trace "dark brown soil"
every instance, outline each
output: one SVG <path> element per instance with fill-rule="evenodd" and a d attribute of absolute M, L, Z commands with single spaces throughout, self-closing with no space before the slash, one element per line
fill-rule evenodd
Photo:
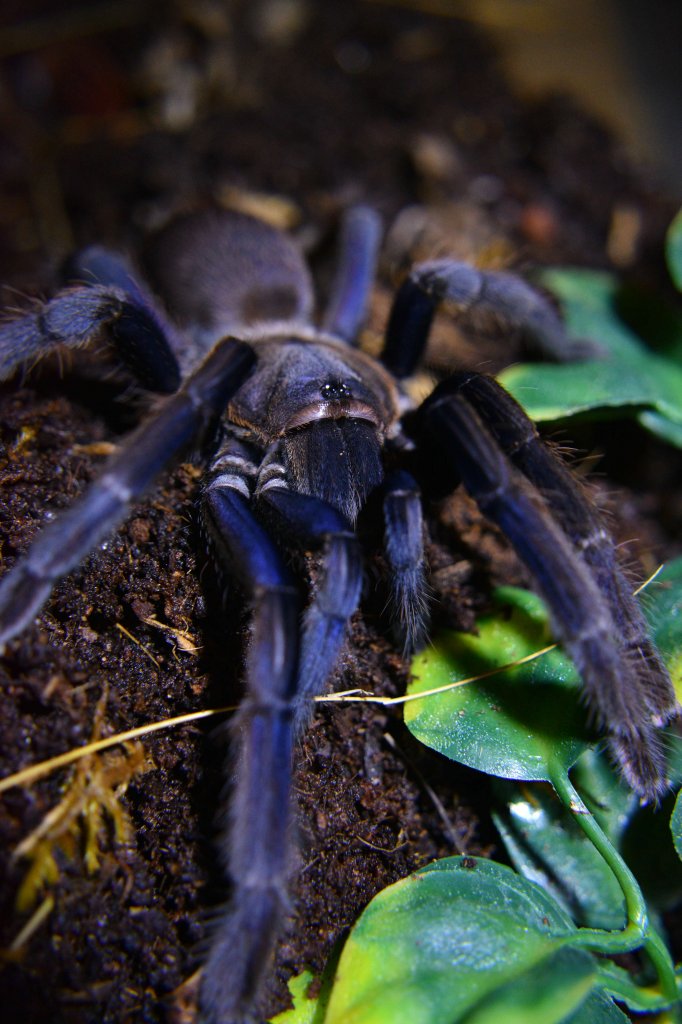
<path fill-rule="evenodd" d="M 64 6 L 48 5 L 4 66 L 3 112 L 11 138 L 0 159 L 0 214 L 2 275 L 21 295 L 47 291 L 56 265 L 73 243 L 133 244 L 177 207 L 277 195 L 325 266 L 328 232 L 340 207 L 360 198 L 377 206 L 389 224 L 407 206 L 419 204 L 430 225 L 417 253 L 445 251 L 524 269 L 539 262 L 608 266 L 618 211 L 634 209 L 638 228 L 626 271 L 649 284 L 662 283 L 661 238 L 674 209 L 634 172 L 608 134 L 562 97 L 523 106 L 506 87 L 487 42 L 472 25 L 391 5 L 349 1 L 290 5 L 290 27 L 276 23 L 274 3 L 112 6 L 115 24 L 85 23 L 82 7 L 62 33 Z M 165 476 L 119 531 L 56 589 L 37 625 L 9 645 L 1 662 L 3 775 L 86 742 L 100 724 L 103 734 L 239 699 L 240 629 L 227 619 L 195 522 L 198 467 L 183 464 Z M 98 870 L 86 871 L 80 837 L 58 852 L 53 910 L 18 952 L 7 956 L 0 988 L 3 1021 L 80 1024 L 164 1021 L 175 990 L 197 966 L 209 911 L 224 895 L 211 843 L 215 816 L 223 804 L 222 750 L 213 721 L 144 737 L 146 759 L 128 747 L 126 762 L 92 764 L 104 788 L 128 785 L 122 800 L 132 829 L 119 843 L 105 814 Z M 289 931 L 279 950 L 268 1010 L 286 1006 L 286 979 L 306 965 L 320 971 L 334 943 L 378 890 L 432 859 L 458 852 L 501 855 L 489 818 L 486 780 L 416 747 L 395 712 L 371 706 L 331 706 L 319 709 L 299 756 L 300 870 Z M 8 568 L 50 514 L 68 505 L 102 466 L 105 441 L 116 443 L 134 419 L 112 392 L 45 374 L 5 387 L 0 408 L 3 561 Z M 597 499 L 614 513 L 614 530 L 647 570 L 679 547 L 680 490 L 678 456 L 631 427 L 582 428 L 578 445 L 603 452 Z M 526 579 L 512 554 L 466 498 L 457 495 L 431 524 L 436 622 L 470 628 L 496 583 Z M 28 866 L 10 853 L 61 798 L 67 776 L 64 771 L 1 796 L 0 833 L 6 868 L 0 895 L 3 947 L 7 950 L 30 915 L 15 911 L 16 892 Z M 356 620 L 334 687 L 400 693 L 408 671 L 370 602 Z M 488 338 L 467 339 L 443 323 L 434 338 L 434 357 L 493 369 L 515 354 Z M 373 299 L 369 343 L 380 330 L 389 304 L 390 265 Z M 185 651 L 149 618 L 192 638 L 198 650 Z M 24 301 L 8 289 L 8 304 Z"/>

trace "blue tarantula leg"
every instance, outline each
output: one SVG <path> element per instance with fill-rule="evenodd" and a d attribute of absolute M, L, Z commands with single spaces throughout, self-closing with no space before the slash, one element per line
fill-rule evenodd
<path fill-rule="evenodd" d="M 324 692 L 329 678 L 345 641 L 348 622 L 357 607 L 360 598 L 363 570 L 360 545 L 345 517 L 333 507 L 319 498 L 290 490 L 277 480 L 276 485 L 267 486 L 259 492 L 259 499 L 278 519 L 278 527 L 291 541 L 304 549 L 322 548 L 322 573 L 304 617 L 299 678 L 297 690 L 296 731 L 304 728 L 312 713 L 312 698 Z"/>
<path fill-rule="evenodd" d="M 14 319 L 0 325 L 0 379 L 7 379 L 21 364 L 27 364 L 61 346 L 73 349 L 83 346 L 104 332 L 117 349 L 120 359 L 134 374 L 140 383 L 151 390 L 166 393 L 176 390 L 180 383 L 180 373 L 177 361 L 167 339 L 170 329 L 161 323 L 160 316 L 150 305 L 112 285 L 97 284 L 90 286 L 76 286 L 61 291 L 50 300 Z"/>
<path fill-rule="evenodd" d="M 74 568 L 121 520 L 132 501 L 143 493 L 157 474 L 203 433 L 210 423 L 220 414 L 255 362 L 255 357 L 249 346 L 234 339 L 225 339 L 187 380 L 181 389 L 161 403 L 152 418 L 131 434 L 118 453 L 110 459 L 103 473 L 74 505 L 47 527 L 0 583 L 0 644 L 26 627 L 48 597 L 56 581 Z"/>
<path fill-rule="evenodd" d="M 632 588 L 620 564 L 614 543 L 601 517 L 579 483 L 566 466 L 541 439 L 534 425 L 519 405 L 493 378 L 482 374 L 454 374 L 452 381 L 480 415 L 504 452 L 542 494 L 555 519 L 566 533 L 590 569 L 611 611 L 626 658 L 630 661 L 655 724 L 662 725 L 669 721 L 679 710 L 673 685 L 668 672 L 650 639 L 646 621 L 632 593 Z"/>
<path fill-rule="evenodd" d="M 366 315 L 369 295 L 374 278 L 378 251 L 381 239 L 381 221 L 377 213 L 369 207 L 358 206 L 350 208 L 345 214 L 342 221 L 340 247 L 337 269 L 322 326 L 324 330 L 348 342 L 355 341 Z"/>
<path fill-rule="evenodd" d="M 392 593 L 391 598 L 391 608 L 397 633 L 406 653 L 418 648 L 424 643 L 427 617 L 427 586 L 426 582 L 421 497 L 417 483 L 409 473 L 401 470 L 392 474 L 386 481 L 383 502 L 384 524 L 384 548 L 391 572 Z"/>
<path fill-rule="evenodd" d="M 203 519 L 217 558 L 240 580 L 252 602 L 252 629 L 246 669 L 246 695 L 232 724 L 239 746 L 236 783 L 230 806 L 229 825 L 220 839 L 220 856 L 233 884 L 232 900 L 213 933 L 209 953 L 201 976 L 200 1007 L 204 1024 L 233 1024 L 249 1018 L 270 962 L 273 946 L 287 909 L 287 884 L 291 868 L 291 819 L 292 755 L 297 679 L 299 623 L 299 596 L 276 548 L 249 508 L 247 484 L 236 473 L 219 471 L 204 494 Z"/>
<path fill-rule="evenodd" d="M 500 527 L 530 571 L 551 613 L 554 630 L 575 662 L 583 680 L 589 705 L 598 721 L 608 733 L 611 750 L 629 783 L 643 798 L 656 800 L 666 789 L 665 762 L 660 739 L 631 661 L 624 655 L 613 616 L 589 566 L 583 561 L 562 529 L 554 523 L 546 506 L 542 508 L 537 491 L 502 453 L 498 443 L 470 403 L 461 395 L 456 382 L 447 381 L 438 387 L 421 408 L 418 430 L 423 443 L 445 442 L 447 452 L 468 491 L 485 514 Z"/>
<path fill-rule="evenodd" d="M 394 376 L 401 378 L 409 376 L 414 372 L 424 352 L 433 318 L 440 305 L 446 303 L 458 314 L 479 313 L 492 316 L 508 326 L 520 331 L 524 340 L 536 351 L 558 361 L 565 361 L 583 357 L 596 349 L 587 342 L 570 340 L 560 319 L 546 298 L 522 280 L 508 273 L 479 270 L 467 264 L 446 259 L 416 264 L 397 292 L 389 319 L 382 361 Z"/>
<path fill-rule="evenodd" d="M 91 246 L 71 256 L 65 269 L 65 276 L 69 284 L 76 285 L 99 286 L 109 290 L 112 296 L 112 317 L 107 323 L 107 337 L 114 345 L 119 357 L 144 388 L 160 393 L 170 393 L 180 386 L 180 369 L 170 341 L 174 333 L 174 329 L 146 288 L 141 285 L 128 261 L 121 255 L 99 246 Z M 115 300 L 117 294 L 124 296 L 124 304 L 117 314 Z"/>

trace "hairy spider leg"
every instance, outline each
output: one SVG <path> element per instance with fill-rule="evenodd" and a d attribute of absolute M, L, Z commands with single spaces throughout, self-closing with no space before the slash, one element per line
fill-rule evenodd
<path fill-rule="evenodd" d="M 655 725 L 662 725 L 669 721 L 679 710 L 673 685 L 668 672 L 650 639 L 647 623 L 632 592 L 632 587 L 620 564 L 614 543 L 599 514 L 569 470 L 542 440 L 533 424 L 516 401 L 492 378 L 479 374 L 457 374 L 452 383 L 476 409 L 506 454 L 542 494 L 555 519 L 573 542 L 576 549 L 590 568 L 598 585 L 608 604 L 617 627 L 625 658 L 632 664 L 632 670 L 623 678 L 623 685 L 637 683 Z"/>
<path fill-rule="evenodd" d="M 320 499 L 288 490 L 275 451 L 261 460 L 259 449 L 237 428 L 229 426 L 214 460 L 203 503 L 203 523 L 225 579 L 237 577 L 251 598 L 254 622 L 247 666 L 247 697 L 237 717 L 236 735 L 240 750 L 229 828 L 224 831 L 220 853 L 235 888 L 227 913 L 215 929 L 202 981 L 201 1006 L 210 1024 L 242 1019 L 257 998 L 287 906 L 287 883 L 291 865 L 291 746 L 310 716 L 313 695 L 322 692 L 345 639 L 347 623 L 359 601 L 362 578 L 362 559 L 359 544 L 342 514 Z M 320 579 L 300 626 L 298 593 L 267 528 L 277 527 L 277 536 L 306 550 L 322 548 Z M 270 606 L 275 601 L 280 607 L 275 621 Z M 249 507 L 255 487 L 257 507 Z"/>
<path fill-rule="evenodd" d="M 389 475 L 384 484 L 383 505 L 384 527 L 384 549 L 389 566 L 392 591 L 390 604 L 395 633 L 406 654 L 424 644 L 427 621 L 427 588 L 425 572 L 424 531 L 420 490 L 414 478 L 406 470 L 398 470 Z"/>
<path fill-rule="evenodd" d="M 500 527 L 532 574 L 551 614 L 554 630 L 574 661 L 583 680 L 589 704 L 609 736 L 610 747 L 629 784 L 645 798 L 655 800 L 666 790 L 665 761 L 660 740 L 640 684 L 625 681 L 632 672 L 632 665 L 624 655 L 609 603 L 604 599 L 592 572 L 561 527 L 554 523 L 535 488 L 502 452 L 499 444 L 474 407 L 459 388 L 457 375 L 439 385 L 420 408 L 416 428 L 422 444 L 445 443 L 448 459 L 483 513 Z"/>
<path fill-rule="evenodd" d="M 172 393 L 181 383 L 180 368 L 169 339 L 173 337 L 173 329 L 132 277 L 127 264 L 122 258 L 95 247 L 73 261 L 71 273 L 86 279 L 88 283 L 67 288 L 20 317 L 0 324 L 0 380 L 8 378 L 20 365 L 29 363 L 57 348 L 77 349 L 102 336 L 112 343 L 122 363 L 131 371 L 142 386 L 158 393 Z"/>
<path fill-rule="evenodd" d="M 271 960 L 272 950 L 288 907 L 287 884 L 291 870 L 292 784 L 292 753 L 298 682 L 299 594 L 273 542 L 250 510 L 246 484 L 235 467 L 227 467 L 223 453 L 222 465 L 205 490 L 202 509 L 204 524 L 219 562 L 240 581 L 252 603 L 252 628 L 246 668 L 246 694 L 231 727 L 239 748 L 229 815 L 219 842 L 220 856 L 234 886 L 227 912 L 217 921 L 202 974 L 200 1005 L 205 1024 L 228 1024 L 248 1018 Z"/>
<path fill-rule="evenodd" d="M 313 708 L 312 698 L 325 692 L 331 674 L 345 641 L 348 623 L 360 600 L 363 572 L 362 554 L 360 545 L 347 520 L 338 510 L 319 498 L 291 490 L 282 482 L 265 488 L 258 493 L 259 501 L 277 520 L 277 532 L 304 550 L 321 549 L 321 574 L 304 617 L 301 647 L 301 659 L 297 694 L 296 729 L 298 735 L 308 724 Z"/>
<path fill-rule="evenodd" d="M 170 393 L 180 387 L 181 375 L 175 349 L 178 345 L 175 329 L 148 290 L 139 280 L 130 263 L 125 257 L 106 248 L 93 245 L 77 252 L 68 260 L 64 268 L 64 277 L 68 285 L 100 286 L 122 291 L 131 309 L 125 309 L 107 325 L 107 339 L 113 343 L 120 358 L 144 388 L 159 393 Z"/>
<path fill-rule="evenodd" d="M 536 351 L 558 361 L 570 361 L 598 351 L 595 344 L 569 338 L 562 322 L 548 300 L 525 282 L 507 273 L 481 270 L 447 258 L 416 264 L 398 290 L 391 309 L 381 360 L 393 375 L 399 379 L 410 376 L 416 369 L 424 353 L 434 315 L 441 304 L 447 303 L 457 315 L 480 313 L 493 316 L 507 327 L 518 330 L 526 343 Z"/>
<path fill-rule="evenodd" d="M 249 346 L 234 339 L 224 339 L 176 393 L 163 401 L 153 416 L 132 434 L 108 463 L 103 473 L 74 505 L 43 530 L 27 552 L 0 582 L 0 643 L 5 642 L 28 625 L 48 597 L 56 581 L 72 569 L 108 535 L 125 514 L 130 504 L 146 490 L 158 473 L 201 436 L 223 411 L 230 398 L 253 367 L 256 357 Z"/>
<path fill-rule="evenodd" d="M 356 340 L 366 315 L 369 296 L 374 281 L 378 252 L 381 241 L 382 226 L 379 216 L 373 209 L 363 206 L 349 208 L 342 219 L 337 267 L 322 324 L 324 330 L 337 337 L 351 343 Z"/>

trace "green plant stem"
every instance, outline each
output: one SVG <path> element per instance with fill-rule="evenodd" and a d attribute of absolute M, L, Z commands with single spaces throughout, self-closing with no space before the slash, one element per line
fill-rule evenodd
<path fill-rule="evenodd" d="M 640 888 L 633 874 L 590 812 L 565 772 L 558 770 L 552 776 L 552 784 L 563 803 L 572 813 L 576 821 L 609 866 L 621 887 L 626 902 L 627 926 L 621 931 L 607 931 L 598 929 L 580 928 L 571 944 L 585 947 L 602 954 L 611 954 L 629 951 L 643 947 L 654 965 L 660 983 L 660 994 L 650 989 L 641 990 L 643 997 L 653 998 L 657 995 L 661 1007 L 678 1000 L 678 989 L 673 963 L 666 945 L 650 924 L 647 906 Z"/>

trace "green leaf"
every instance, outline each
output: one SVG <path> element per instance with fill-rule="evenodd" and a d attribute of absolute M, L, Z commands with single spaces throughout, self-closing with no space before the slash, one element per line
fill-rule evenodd
<path fill-rule="evenodd" d="M 682 445 L 682 367 L 676 362 L 652 351 L 620 320 L 615 306 L 618 288 L 618 281 L 612 275 L 580 270 L 553 270 L 543 273 L 542 280 L 561 300 L 569 333 L 574 337 L 594 339 L 603 351 L 603 358 L 563 365 L 523 364 L 511 367 L 501 375 L 500 381 L 523 406 L 532 418 L 538 421 L 550 421 L 578 414 L 611 415 L 615 413 L 639 416 L 644 425 L 671 443 Z"/>
<path fill-rule="evenodd" d="M 678 290 L 682 290 L 682 209 L 673 220 L 668 230 L 666 241 L 666 259 L 671 277 Z"/>
<path fill-rule="evenodd" d="M 538 887 L 515 874 L 510 868 L 485 860 L 457 857 L 440 861 L 383 891 L 371 902 L 352 931 L 342 952 L 324 1024 L 449 1024 L 470 1019 L 477 1006 L 485 1018 L 486 1003 L 511 1006 L 521 998 L 517 983 L 538 986 L 537 967 L 545 965 L 547 986 L 561 1006 L 562 1017 L 583 1001 L 596 975 L 596 960 L 584 951 L 572 951 L 569 957 L 558 956 L 575 934 L 575 927 L 560 907 Z M 561 1016 L 551 1015 L 546 1022 L 559 1021 Z"/>
<path fill-rule="evenodd" d="M 596 343 L 609 360 L 618 362 L 643 356 L 643 345 L 641 339 L 627 327 L 617 313 L 616 304 L 620 287 L 618 279 L 610 273 L 573 268 L 552 268 L 542 272 L 540 282 L 556 295 L 561 303 L 570 337 L 587 339 Z"/>
<path fill-rule="evenodd" d="M 500 788 L 506 797 L 507 811 L 493 816 L 513 864 L 524 876 L 542 886 L 571 916 L 578 924 L 611 930 L 625 928 L 626 910 L 622 890 L 609 866 L 561 804 L 551 792 L 538 789 L 528 794 L 520 787 L 506 784 Z"/>
<path fill-rule="evenodd" d="M 421 742 L 454 760 L 499 777 L 523 780 L 551 780 L 557 772 L 566 772 L 591 740 L 579 698 L 580 679 L 570 660 L 556 648 L 535 661 L 436 695 L 429 695 L 405 704 L 405 724 Z M 414 658 L 408 694 L 415 694 L 473 676 L 478 676 L 529 655 L 551 643 L 547 613 L 541 600 L 531 593 L 514 588 L 501 588 L 495 596 L 496 610 L 479 621 L 479 636 L 448 632 L 438 637 L 435 646 Z"/>
<path fill-rule="evenodd" d="M 630 1019 L 624 1014 L 604 992 L 595 989 L 575 1012 L 564 1020 L 562 1024 L 629 1024 Z"/>
<path fill-rule="evenodd" d="M 299 975 L 289 980 L 288 985 L 292 998 L 293 1008 L 284 1011 L 271 1020 L 271 1024 L 324 1024 L 328 1002 L 344 940 L 338 939 L 329 956 L 323 972 L 319 978 L 315 997 L 308 995 L 315 976 L 308 971 L 304 971 Z"/>
<path fill-rule="evenodd" d="M 665 357 L 682 364 L 682 309 L 677 301 L 672 302 L 658 291 L 635 284 L 630 282 L 620 284 L 617 296 L 617 311 L 619 316 L 638 337 L 646 340 L 647 347 Z"/>
<path fill-rule="evenodd" d="M 579 678 L 569 659 L 557 649 L 530 663 L 436 694 L 429 694 L 405 704 L 405 720 L 409 729 L 421 742 L 456 761 L 502 778 L 551 781 L 557 769 L 566 772 L 591 741 L 577 697 Z M 414 695 L 485 674 L 527 656 L 551 642 L 548 617 L 541 600 L 533 594 L 513 588 L 501 588 L 496 595 L 496 609 L 478 622 L 478 636 L 446 632 L 435 638 L 433 646 L 414 658 L 408 694 Z M 667 664 L 678 693 L 682 697 L 682 557 L 666 566 L 639 598 L 652 628 L 653 637 Z M 628 790 L 614 782 L 621 794 L 613 812 L 621 827 L 633 808 Z M 673 779 L 682 774 L 682 745 L 672 735 L 667 738 Z M 603 794 L 596 802 L 608 806 Z M 608 795 L 612 804 L 615 792 Z"/>
<path fill-rule="evenodd" d="M 293 1007 L 282 1012 L 271 1019 L 271 1024 L 315 1024 L 316 1010 L 318 1006 L 318 998 L 309 998 L 307 993 L 315 976 L 309 971 L 304 971 L 288 981 L 288 986 L 293 1002 Z"/>
<path fill-rule="evenodd" d="M 563 949 L 494 991 L 478 1003 L 473 1010 L 462 1018 L 463 1024 L 529 1024 L 558 1024 L 565 1020 L 566 1015 L 582 1004 L 592 988 L 595 976 L 592 962 L 576 950 Z"/>
<path fill-rule="evenodd" d="M 659 413 L 654 411 L 646 411 L 638 414 L 637 419 L 641 426 L 664 441 L 674 446 L 682 448 L 682 424 L 674 421 Z"/>

